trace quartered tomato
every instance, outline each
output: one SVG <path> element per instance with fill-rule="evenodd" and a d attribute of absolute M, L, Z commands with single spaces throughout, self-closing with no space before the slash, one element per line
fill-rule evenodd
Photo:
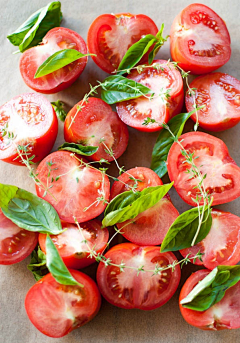
<path fill-rule="evenodd" d="M 183 81 L 180 73 L 170 62 L 163 60 L 155 60 L 152 65 L 145 69 L 140 73 L 136 70 L 131 72 L 128 77 L 129 78 L 148 87 L 155 93 L 153 99 L 149 99 L 144 96 L 134 99 L 118 103 L 117 106 L 117 112 L 122 121 L 131 126 L 141 131 L 157 131 L 161 129 L 160 125 L 157 123 L 166 123 L 167 123 L 170 118 L 180 112 L 182 107 L 184 98 Z M 148 117 L 154 119 L 158 122 L 149 124 L 147 126 L 143 126 L 143 122 Z M 167 98 L 164 94 L 168 91 Z"/>
<path fill-rule="evenodd" d="M 48 336 L 58 338 L 66 335 L 75 329 L 87 323 L 94 318 L 100 309 L 101 299 L 98 289 L 94 281 L 88 276 L 76 270 L 69 270 L 72 275 L 83 287 L 76 285 L 63 285 L 58 283 L 51 274 L 48 274 L 31 287 L 26 296 L 25 301 L 25 306 L 27 314 L 31 322 L 39 331 Z"/>
<path fill-rule="evenodd" d="M 66 151 L 57 151 L 47 156 L 39 165 L 36 171 L 40 182 L 36 186 L 37 195 L 43 198 L 50 203 L 51 203 L 58 213 L 61 220 L 71 223 L 75 222 L 74 217 L 79 222 L 84 222 L 94 218 L 103 212 L 109 199 L 110 189 L 110 185 L 108 177 L 104 175 L 98 170 L 87 165 L 87 161 Z"/>
<path fill-rule="evenodd" d="M 78 143 L 90 146 L 95 146 L 99 147 L 97 152 L 88 158 L 98 161 L 102 159 L 113 161 L 114 159 L 111 154 L 106 152 L 107 148 L 112 153 L 116 159 L 120 157 L 123 154 L 127 147 L 129 136 L 127 126 L 123 123 L 112 109 L 110 105 L 106 104 L 103 100 L 93 97 L 88 99 L 87 103 L 80 102 L 71 109 L 66 118 L 64 126 L 64 136 L 66 141 L 69 142 Z M 80 105 L 84 106 L 79 112 L 78 109 Z"/>
<path fill-rule="evenodd" d="M 4 215 L 0 208 L 0 264 L 4 265 L 8 265 L 16 263 L 21 261 L 27 257 L 34 249 L 37 243 L 38 238 L 38 234 L 34 232 L 27 231 L 21 228 L 16 225 Z"/>
<path fill-rule="evenodd" d="M 84 54 L 87 54 L 87 49 L 86 44 L 82 37 L 77 33 L 67 28 L 61 27 L 57 27 L 52 29 L 51 29 L 43 39 L 42 44 L 27 50 L 22 54 L 20 61 L 20 70 L 23 80 L 29 87 L 38 92 L 50 94 L 58 92 L 70 86 L 74 82 L 75 82 L 85 68 L 87 61 L 87 57 L 83 57 L 52 73 L 39 78 L 33 78 L 38 68 L 47 58 L 58 51 L 65 49 L 74 49 Z"/>
<path fill-rule="evenodd" d="M 91 57 L 100 68 L 108 73 L 114 72 L 118 67 L 122 59 L 129 47 L 148 34 L 156 35 L 159 30 L 151 18 L 143 14 L 135 15 L 128 13 L 121 13 L 119 14 L 103 14 L 96 18 L 91 25 L 88 32 L 87 43 L 89 52 L 96 55 Z"/>
<path fill-rule="evenodd" d="M 199 265 L 203 265 L 209 269 L 213 269 L 219 265 L 234 265 L 238 263 L 240 259 L 240 218 L 237 216 L 228 212 L 225 212 L 217 210 L 212 210 L 212 225 L 209 233 L 206 238 L 194 246 L 180 251 L 185 258 L 188 253 L 190 258 L 196 255 L 199 250 L 202 254 L 203 252 L 202 263 L 198 258 L 195 263 Z"/>
<path fill-rule="evenodd" d="M 174 294 L 178 286 L 180 279 L 180 269 L 178 264 L 173 271 L 170 267 L 156 275 L 153 275 L 156 265 L 164 268 L 176 261 L 175 255 L 171 252 L 165 253 L 160 253 L 160 247 L 142 247 L 129 243 L 124 243 L 115 246 L 106 253 L 105 257 L 110 259 L 115 264 L 125 264 L 124 271 L 121 272 L 119 267 L 113 266 L 105 266 L 101 261 L 97 271 L 97 282 L 101 293 L 107 301 L 116 306 L 127 309 L 131 309 L 135 308 L 145 310 L 150 310 L 155 309 L 165 304 Z M 139 272 L 135 270 L 144 265 L 145 272 Z M 128 266 L 136 269 L 127 268 Z"/>
<path fill-rule="evenodd" d="M 222 300 L 211 307 L 205 311 L 197 311 L 185 308 L 180 304 L 181 313 L 184 319 L 191 325 L 203 330 L 214 330 L 233 329 L 240 328 L 240 318 L 239 314 L 240 308 L 240 282 L 239 282 L 227 290 Z M 184 284 L 180 294 L 179 302 L 186 297 L 197 284 L 210 273 L 210 270 L 203 269 L 196 272 L 191 275 Z"/>
<path fill-rule="evenodd" d="M 98 253 L 102 253 L 102 251 L 106 248 L 109 236 L 108 228 L 101 229 L 101 222 L 95 219 L 88 222 L 82 223 L 80 224 L 82 231 L 80 232 L 77 225 L 65 223 L 62 223 L 63 230 L 67 230 L 62 233 L 62 234 L 51 236 L 51 238 L 57 249 L 65 264 L 68 268 L 79 269 L 83 268 L 95 262 L 95 259 L 90 257 L 89 251 L 89 247 Z M 39 234 L 39 243 L 42 250 L 46 253 L 46 234 Z"/>
<path fill-rule="evenodd" d="M 190 96 L 187 91 L 185 100 L 188 113 L 194 109 L 194 102 L 198 107 L 205 106 L 197 112 L 199 125 L 203 128 L 210 131 L 220 131 L 228 129 L 236 125 L 240 120 L 240 81 L 233 77 L 227 74 L 218 72 L 210 74 L 197 77 L 189 86 L 194 89 L 195 94 Z M 195 112 L 191 117 L 196 122 L 197 120 Z"/>
<path fill-rule="evenodd" d="M 190 132 L 183 135 L 178 139 L 182 141 L 182 145 L 187 152 L 193 154 L 195 164 L 203 177 L 206 173 L 206 177 L 203 182 L 204 186 L 210 197 L 213 197 L 212 206 L 229 202 L 239 197 L 240 195 L 239 181 L 240 177 L 240 169 L 235 162 L 230 156 L 227 147 L 222 140 L 208 134 L 201 132 Z M 182 199 L 190 205 L 195 206 L 197 205 L 192 199 L 196 199 L 196 195 L 200 195 L 199 187 L 195 188 L 200 182 L 199 178 L 193 177 L 192 173 L 186 171 L 191 169 L 191 165 L 186 162 L 186 157 L 183 156 L 181 151 L 182 149 L 176 141 L 170 149 L 167 160 L 168 173 L 171 181 L 174 181 L 174 186 Z"/>
<path fill-rule="evenodd" d="M 170 44 L 172 59 L 177 62 L 181 62 L 179 64 L 185 71 L 189 71 L 195 74 L 204 74 L 217 69 L 226 63 L 227 63 L 230 58 L 231 53 L 230 42 L 231 44 L 229 33 L 224 21 L 210 8 L 202 4 L 194 3 L 182 10 L 175 19 L 172 25 L 170 34 L 171 40 Z"/>
<path fill-rule="evenodd" d="M 23 165 L 22 161 L 18 154 L 17 147 L 22 153 L 24 158 L 26 159 L 26 155 L 22 149 L 18 146 L 24 146 L 28 157 L 33 162 L 38 162 L 44 158 L 49 153 L 53 146 L 57 136 L 58 130 L 58 121 L 54 110 L 50 102 L 46 98 L 39 94 L 31 93 L 26 93 L 12 99 L 0 107 L 0 160 L 17 165 Z"/>

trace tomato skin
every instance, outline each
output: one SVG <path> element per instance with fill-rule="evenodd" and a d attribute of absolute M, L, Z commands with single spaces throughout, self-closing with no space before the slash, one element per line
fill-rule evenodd
<path fill-rule="evenodd" d="M 94 257 L 89 257 L 90 254 L 87 251 L 89 250 L 88 245 L 81 243 L 85 238 L 92 249 L 93 247 L 97 254 L 102 252 L 107 246 L 109 235 L 107 228 L 101 229 L 101 222 L 95 219 L 81 224 L 80 225 L 82 229 L 82 235 L 79 231 L 78 227 L 74 224 L 62 223 L 63 230 L 66 229 L 68 230 L 58 236 L 50 235 L 57 249 L 65 264 L 68 268 L 77 269 L 84 268 L 96 262 Z M 39 244 L 44 253 L 46 253 L 46 234 L 39 234 Z M 76 245 L 80 246 L 78 250 L 74 249 Z"/>
<path fill-rule="evenodd" d="M 91 25 L 88 32 L 87 43 L 89 52 L 97 56 L 91 56 L 93 60 L 101 69 L 110 74 L 116 70 L 122 58 L 130 46 L 135 43 L 147 34 L 157 35 L 158 29 L 152 19 L 145 15 L 141 14 L 135 15 L 128 13 L 120 13 L 118 14 L 104 14 L 97 17 Z M 107 38 L 110 42 L 110 43 L 116 50 L 113 52 L 106 41 L 106 36 L 110 36 Z M 111 37 L 111 31 L 113 32 L 114 38 Z M 138 32 L 134 31 L 138 27 Z M 118 44 L 114 47 L 114 43 Z M 132 29 L 134 33 L 131 33 Z"/>
<path fill-rule="evenodd" d="M 202 4 L 191 4 L 182 10 L 173 21 L 170 34 L 170 47 L 172 59 L 177 62 L 179 62 L 179 66 L 186 71 L 189 71 L 194 74 L 205 74 L 215 70 L 227 63 L 231 56 L 230 39 L 229 33 L 224 21 L 210 8 Z M 204 23 L 204 18 L 200 17 L 199 14 L 204 15 L 208 18 L 207 23 Z M 209 48 L 209 44 L 211 44 L 211 49 Z M 202 49 L 197 46 L 203 46 Z M 217 54 L 217 49 L 219 49 Z"/>
<path fill-rule="evenodd" d="M 183 307 L 180 303 L 181 300 L 184 299 L 197 284 L 201 280 L 209 274 L 211 270 L 202 269 L 192 274 L 187 280 L 183 286 L 180 294 L 179 301 L 180 310 L 183 317 L 189 324 L 203 330 L 214 330 L 235 329 L 240 327 L 240 319 L 239 315 L 240 301 L 239 293 L 240 295 L 240 281 L 235 285 L 226 291 L 225 295 L 221 301 L 211 307 L 207 310 L 202 312 L 189 309 Z"/>
<path fill-rule="evenodd" d="M 100 309 L 101 303 L 101 297 L 95 282 L 88 276 L 81 272 L 74 270 L 69 270 L 72 275 L 79 283 L 83 284 L 83 288 L 76 286 L 68 286 L 59 284 L 52 276 L 51 274 L 48 274 L 31 287 L 26 296 L 25 301 L 25 308 L 28 316 L 33 325 L 41 332 L 49 337 L 58 338 L 65 336 L 73 330 L 84 325 L 94 318 Z"/>
<path fill-rule="evenodd" d="M 191 88 L 195 88 L 195 95 L 190 96 L 187 91 L 185 100 L 186 106 L 188 112 L 192 111 L 194 106 L 194 99 L 198 107 L 205 105 L 205 108 L 198 110 L 198 121 L 200 126 L 206 130 L 217 132 L 225 130 L 237 125 L 240 120 L 240 81 L 233 77 L 227 74 L 217 72 L 197 77 L 190 85 Z M 196 122 L 196 115 L 195 113 L 190 117 Z"/>
<path fill-rule="evenodd" d="M 64 125 L 64 137 L 67 142 L 80 143 L 85 145 L 98 146 L 99 148 L 97 152 L 87 158 L 91 160 L 98 161 L 103 158 L 110 162 L 115 159 L 105 152 L 105 148 L 104 144 L 110 149 L 112 149 L 115 158 L 117 159 L 123 154 L 127 147 L 129 135 L 127 127 L 112 109 L 110 105 L 106 104 L 103 100 L 92 97 L 83 105 L 82 101 L 78 102 L 70 111 L 67 116 Z M 77 109 L 80 104 L 84 106 L 81 111 L 77 113 Z M 104 143 L 99 143 L 103 137 L 105 139 Z"/>
<path fill-rule="evenodd" d="M 34 76 L 39 66 L 51 55 L 59 50 L 70 48 L 77 50 L 84 54 L 87 54 L 87 49 L 86 44 L 82 37 L 77 33 L 67 28 L 61 27 L 57 27 L 50 30 L 43 39 L 42 44 L 38 46 L 30 48 L 23 53 L 21 57 L 19 66 L 22 77 L 27 86 L 40 93 L 50 94 L 59 92 L 65 89 L 75 82 L 83 71 L 87 62 L 87 57 L 84 57 L 48 75 L 35 79 Z"/>
<path fill-rule="evenodd" d="M 16 138 L 9 142 L 13 142 L 17 145 L 22 145 L 26 146 L 28 143 L 28 151 L 31 155 L 28 157 L 35 156 L 31 161 L 35 163 L 40 161 L 49 153 L 53 146 L 58 133 L 58 120 L 55 112 L 50 102 L 46 98 L 39 94 L 31 93 L 25 93 L 12 99 L 0 107 L 0 112 L 2 116 L 0 118 L 0 128 L 3 129 L 7 122 L 8 124 L 8 130 L 16 136 Z M 16 165 L 23 165 L 14 145 L 5 143 L 6 136 L 3 138 L 0 132 L 0 160 Z M 14 107 L 16 111 L 11 110 Z M 33 112 L 37 110 L 37 114 Z M 39 114 L 42 117 L 39 119 Z M 24 109 L 28 106 L 27 110 Z"/>
<path fill-rule="evenodd" d="M 230 156 L 227 147 L 223 141 L 211 135 L 201 132 L 191 132 L 182 135 L 179 140 L 183 140 L 182 145 L 189 152 L 194 153 L 194 157 L 200 157 L 195 160 L 195 163 L 202 175 L 208 174 L 204 182 L 205 187 L 208 192 L 210 197 L 213 197 L 213 206 L 229 202 L 239 197 L 240 195 L 240 189 L 237 187 L 240 176 L 240 169 L 235 162 Z M 174 181 L 174 186 L 180 197 L 188 204 L 192 206 L 196 206 L 196 203 L 191 199 L 196 197 L 198 190 L 193 188 L 200 183 L 193 177 L 190 181 L 190 177 L 186 170 L 190 168 L 190 164 L 182 163 L 185 159 L 181 153 L 181 149 L 178 143 L 176 141 L 170 149 L 167 160 L 168 173 L 171 181 Z"/>

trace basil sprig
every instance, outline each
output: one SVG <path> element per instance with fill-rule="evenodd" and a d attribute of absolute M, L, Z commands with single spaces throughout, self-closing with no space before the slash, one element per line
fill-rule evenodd
<path fill-rule="evenodd" d="M 31 254 L 31 259 L 30 263 L 27 267 L 32 273 L 36 281 L 38 281 L 49 272 L 46 266 L 46 256 L 40 248 L 38 245 L 38 250 L 36 251 L 35 249 Z"/>
<path fill-rule="evenodd" d="M 64 150 L 76 153 L 82 155 L 86 156 L 90 156 L 97 152 L 98 148 L 99 147 L 93 146 L 85 146 L 80 144 L 70 143 L 65 142 L 65 143 L 61 145 L 58 149 L 59 150 Z"/>
<path fill-rule="evenodd" d="M 66 118 L 67 114 L 65 110 L 64 109 L 64 103 L 62 101 L 58 100 L 54 102 L 51 102 L 52 105 L 55 111 L 57 116 L 60 120 L 64 122 Z"/>
<path fill-rule="evenodd" d="M 173 223 L 169 229 L 161 245 L 161 252 L 175 251 L 191 247 L 191 244 L 195 236 L 199 223 L 199 213 L 202 214 L 203 209 L 204 211 L 203 220 L 200 229 L 199 233 L 196 239 L 195 243 L 202 241 L 208 234 L 211 228 L 212 223 L 211 208 L 207 207 L 204 209 L 202 205 L 200 208 L 193 208 L 179 215 Z"/>
<path fill-rule="evenodd" d="M 152 207 L 160 201 L 163 197 L 169 191 L 173 184 L 171 183 L 159 186 L 146 188 L 141 191 L 135 193 L 131 191 L 124 192 L 115 197 L 108 205 L 105 210 L 105 216 L 102 222 L 102 226 L 105 227 L 114 225 L 117 223 L 121 223 L 127 220 L 135 218 L 139 214 Z"/>
<path fill-rule="evenodd" d="M 20 227 L 29 231 L 45 233 L 56 234 L 62 232 L 62 228 L 60 220 L 58 215 L 55 209 L 48 202 L 29 192 L 15 186 L 0 184 L 0 207 L 2 210 L 3 214 L 7 217 L 13 222 Z"/>
<path fill-rule="evenodd" d="M 218 302 L 224 297 L 226 290 L 234 286 L 238 282 L 240 281 L 240 266 L 219 266 L 214 269 L 203 279 L 199 282 L 185 298 L 180 301 L 183 307 L 198 311 L 204 311 L 208 309 Z"/>
<path fill-rule="evenodd" d="M 46 35 L 49 30 L 60 25 L 62 19 L 61 4 L 58 0 L 50 3 L 46 6 L 40 9 L 29 17 L 15 32 L 7 36 L 7 37 L 12 44 L 19 47 L 20 53 L 31 47 L 35 46 L 41 42 L 43 37 Z"/>
<path fill-rule="evenodd" d="M 162 24 L 160 29 L 156 36 L 157 40 L 157 42 L 152 50 L 149 54 L 148 59 L 148 63 L 151 64 L 152 64 L 153 61 L 160 48 L 162 47 L 167 40 L 169 36 L 168 34 L 166 37 L 163 37 L 164 24 Z"/>

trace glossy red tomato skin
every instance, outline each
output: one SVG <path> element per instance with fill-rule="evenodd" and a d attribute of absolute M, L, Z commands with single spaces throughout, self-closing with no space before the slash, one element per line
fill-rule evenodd
<path fill-rule="evenodd" d="M 83 105 L 82 101 L 78 102 L 70 111 L 67 116 L 64 125 L 64 136 L 66 141 L 69 142 L 78 143 L 86 145 L 99 146 L 98 151 L 87 159 L 98 161 L 101 159 L 105 159 L 110 162 L 115 159 L 105 152 L 106 148 L 104 145 L 105 144 L 109 149 L 112 149 L 114 156 L 117 159 L 123 154 L 127 147 L 129 135 L 127 127 L 112 109 L 110 105 L 106 104 L 103 100 L 92 97 Z M 81 111 L 77 113 L 77 107 L 81 105 L 84 106 Z M 105 139 L 104 144 L 100 142 Z"/>
<path fill-rule="evenodd" d="M 202 269 L 192 274 L 187 280 L 183 286 L 180 294 L 179 301 L 180 310 L 183 317 L 189 324 L 203 330 L 214 330 L 235 329 L 240 327 L 239 311 L 240 303 L 239 299 L 240 289 L 240 281 L 235 285 L 226 291 L 224 298 L 219 302 L 207 310 L 202 312 L 188 309 L 183 307 L 180 303 L 181 300 L 184 299 L 197 284 L 201 280 L 209 274 L 211 270 Z"/>
<path fill-rule="evenodd" d="M 34 76 L 39 66 L 51 55 L 59 50 L 70 48 L 77 50 L 84 54 L 87 54 L 87 49 L 86 44 L 82 37 L 77 33 L 67 28 L 61 27 L 57 27 L 50 30 L 44 38 L 41 45 L 26 50 L 22 55 L 20 59 L 20 71 L 23 79 L 27 86 L 40 93 L 50 94 L 59 92 L 65 89 L 75 82 L 83 71 L 87 62 L 87 57 L 84 57 L 48 75 L 35 79 Z M 53 80 L 57 78 L 57 82 Z"/>
<path fill-rule="evenodd" d="M 183 140 L 182 145 L 188 151 L 194 152 L 194 157 L 200 157 L 195 160 L 196 165 L 203 175 L 207 174 L 204 184 L 207 191 L 209 191 L 209 196 L 213 198 L 213 206 L 229 202 L 239 197 L 240 195 L 240 190 L 238 187 L 238 180 L 240 176 L 240 169 L 236 164 L 229 154 L 227 147 L 223 141 L 213 136 L 202 132 L 191 132 L 182 135 L 178 140 Z M 199 183 L 196 179 L 190 179 L 190 175 L 185 171 L 190 168 L 190 164 L 182 163 L 185 159 L 181 153 L 179 144 L 175 142 L 170 149 L 167 160 L 168 173 L 171 181 L 174 181 L 174 186 L 181 198 L 187 203 L 192 206 L 196 206 L 196 204 L 191 198 L 196 197 L 197 189 L 192 188 Z"/>
<path fill-rule="evenodd" d="M 158 29 L 152 19 L 145 15 L 141 14 L 135 15 L 128 13 L 120 13 L 118 14 L 103 14 L 96 18 L 91 25 L 88 32 L 87 43 L 89 52 L 97 56 L 91 56 L 93 60 L 101 69 L 110 74 L 116 70 L 122 58 L 131 45 L 135 43 L 147 34 L 157 35 Z M 117 45 L 116 47 L 115 55 L 109 47 L 105 40 L 106 36 L 110 31 L 114 32 L 114 40 L 109 33 L 109 38 L 112 42 L 113 46 L 115 41 Z M 134 28 L 138 30 L 128 38 L 129 31 Z M 120 52 L 121 56 L 119 54 L 119 48 Z"/>
<path fill-rule="evenodd" d="M 197 77 L 190 85 L 190 87 L 195 89 L 195 95 L 190 96 L 187 91 L 185 100 L 186 106 L 188 112 L 192 111 L 194 106 L 194 99 L 197 106 L 205 106 L 205 108 L 198 110 L 198 118 L 199 126 L 208 131 L 223 131 L 237 125 L 240 120 L 240 81 L 233 77 L 227 74 L 217 72 Z M 196 114 L 194 114 L 190 117 L 196 122 Z"/>
<path fill-rule="evenodd" d="M 51 150 L 57 137 L 58 129 L 58 120 L 55 112 L 50 102 L 46 98 L 39 94 L 33 93 L 26 93 L 12 99 L 0 107 L 0 128 L 3 129 L 8 122 L 8 130 L 14 134 L 16 138 L 10 141 L 10 144 L 4 143 L 5 137 L 4 138 L 0 132 L 0 160 L 16 165 L 23 165 L 16 149 L 15 145 L 28 145 L 29 158 L 35 156 L 31 161 L 35 163 L 41 161 Z M 16 111 L 11 110 L 14 107 Z"/>
<path fill-rule="evenodd" d="M 98 267 L 97 274 L 97 281 L 99 289 L 103 297 L 111 304 L 121 308 L 130 309 L 136 308 L 143 310 L 150 310 L 155 309 L 165 304 L 174 294 L 179 284 L 181 272 L 179 266 L 172 272 L 171 268 L 166 271 L 163 277 L 157 276 L 150 272 L 140 273 L 137 277 L 137 270 L 124 268 L 124 272 L 120 273 L 119 267 L 106 266 L 101 262 Z M 147 246 L 141 247 L 131 243 L 122 243 L 111 248 L 105 255 L 106 258 L 110 258 L 112 263 L 121 264 L 122 261 L 127 266 L 139 267 L 139 264 L 144 265 L 146 270 L 150 268 L 154 268 L 157 262 L 164 266 L 173 263 L 176 259 L 174 253 L 160 253 L 160 248 L 155 246 Z M 125 278 L 129 287 L 122 289 Z M 159 290 L 156 284 L 160 285 Z M 164 289 L 162 294 L 162 287 Z"/>
<path fill-rule="evenodd" d="M 170 34 L 170 47 L 172 59 L 177 62 L 179 62 L 179 66 L 186 71 L 189 71 L 194 74 L 206 74 L 219 68 L 226 63 L 227 63 L 231 55 L 230 40 L 230 36 L 225 23 L 212 9 L 202 4 L 191 4 L 182 10 L 177 16 L 173 22 Z M 211 49 L 199 49 L 193 49 L 196 44 L 201 45 L 201 37 L 203 44 L 208 41 L 211 45 Z M 209 19 L 204 23 L 204 18 L 199 16 L 199 14 Z M 198 40 L 194 41 L 194 35 L 195 31 Z M 198 27 L 199 23 L 201 25 L 200 30 Z M 208 24 L 210 30 L 207 29 Z M 217 46 L 219 50 L 216 49 Z"/>
<path fill-rule="evenodd" d="M 26 296 L 25 301 L 25 308 L 28 316 L 33 325 L 41 332 L 49 337 L 58 338 L 65 336 L 73 330 L 84 325 L 94 318 L 100 309 L 101 303 L 101 297 L 96 284 L 89 276 L 79 271 L 69 269 L 69 271 L 76 280 L 85 287 L 61 285 L 53 278 L 51 274 L 48 274 L 31 287 Z M 73 318 L 69 317 L 67 313 L 64 314 L 64 310 L 70 312 Z M 67 306 L 67 310 L 63 307 Z"/>
<path fill-rule="evenodd" d="M 106 202 L 96 200 L 102 195 L 107 202 L 109 200 L 110 192 L 110 183 L 108 177 L 104 175 L 98 170 L 85 165 L 86 160 L 67 151 L 57 151 L 47 156 L 39 165 L 37 169 L 38 178 L 46 188 L 48 178 L 48 186 L 54 186 L 50 188 L 45 197 L 45 191 L 41 185 L 36 184 L 36 191 L 38 196 L 43 198 L 47 201 L 51 203 L 58 213 L 61 220 L 71 223 L 75 222 L 74 217 L 80 223 L 85 222 L 94 218 L 101 214 L 106 206 Z M 49 170 L 49 162 L 53 163 L 49 177 L 47 177 Z M 60 177 L 56 182 L 56 177 L 60 176 Z M 52 181 L 52 176 L 54 180 Z"/>
<path fill-rule="evenodd" d="M 6 217 L 0 209 L 0 235 L 1 239 L 0 246 L 0 265 L 8 265 L 17 263 L 21 261 L 27 257 L 33 251 L 36 246 L 38 239 L 38 234 L 34 232 L 27 231 L 18 227 L 18 226 L 14 224 L 11 220 Z"/>
<path fill-rule="evenodd" d="M 51 235 L 51 238 L 57 248 L 59 253 L 63 260 L 65 264 L 68 268 L 77 269 L 84 268 L 94 263 L 95 263 L 95 259 L 90 257 L 88 252 L 89 250 L 88 245 L 81 243 L 85 238 L 92 249 L 93 247 L 97 254 L 102 252 L 107 246 L 109 235 L 108 228 L 101 228 L 101 222 L 95 219 L 88 222 L 82 223 L 80 225 L 83 231 L 80 233 L 78 228 L 75 224 L 62 223 L 63 230 L 66 229 L 68 230 L 57 236 Z M 39 244 L 44 253 L 46 253 L 46 234 L 39 234 Z M 78 244 L 74 240 L 78 241 L 79 247 L 78 251 L 74 250 L 73 244 L 75 246 Z"/>
<path fill-rule="evenodd" d="M 240 260 L 240 218 L 232 213 L 222 211 L 214 209 L 211 214 L 212 216 L 212 225 L 211 229 L 209 233 L 205 239 L 194 246 L 179 251 L 185 257 L 189 254 L 190 258 L 196 255 L 199 250 L 202 254 L 203 252 L 202 263 L 198 258 L 194 264 L 202 265 L 206 268 L 211 270 L 220 265 L 233 265 L 237 264 Z"/>

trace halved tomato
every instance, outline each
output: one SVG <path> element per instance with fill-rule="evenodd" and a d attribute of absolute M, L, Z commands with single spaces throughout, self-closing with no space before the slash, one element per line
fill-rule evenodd
<path fill-rule="evenodd" d="M 28 157 L 32 162 L 38 162 L 44 158 L 49 153 L 53 146 L 57 136 L 58 130 L 58 121 L 54 110 L 50 102 L 46 98 L 39 94 L 31 93 L 26 93 L 12 99 L 0 107 L 0 160 L 13 164 L 20 165 L 24 165 L 18 154 L 17 147 L 22 146 L 26 147 L 27 151 Z M 25 159 L 26 159 L 25 153 L 19 148 Z"/>
<path fill-rule="evenodd" d="M 196 206 L 196 202 L 192 199 L 196 199 L 196 195 L 201 196 L 198 186 L 200 181 L 200 179 L 187 171 L 191 169 L 191 165 L 186 162 L 186 157 L 182 155 L 182 147 L 188 152 L 189 153 L 193 154 L 194 161 L 197 168 L 200 172 L 203 178 L 206 173 L 206 177 L 203 181 L 204 186 L 206 191 L 210 197 L 213 197 L 213 201 L 212 206 L 225 203 L 232 201 L 240 196 L 240 189 L 238 185 L 240 177 L 240 169 L 235 162 L 230 156 L 227 147 L 223 141 L 211 135 L 201 132 L 191 132 L 182 135 L 179 139 L 181 142 L 182 146 L 175 142 L 170 149 L 167 160 L 168 173 L 171 181 L 174 181 L 174 186 L 182 199 L 191 206 Z"/>
<path fill-rule="evenodd" d="M 51 29 L 43 39 L 42 44 L 27 50 L 22 54 L 20 61 L 20 71 L 23 79 L 27 86 L 38 92 L 43 93 L 50 94 L 58 92 L 70 86 L 74 82 L 75 82 L 85 68 L 87 61 L 87 57 L 84 57 L 50 74 L 39 78 L 33 78 L 38 68 L 46 59 L 59 50 L 68 49 L 74 49 L 84 54 L 87 54 L 87 49 L 86 44 L 82 37 L 77 33 L 67 28 L 61 27 L 57 27 L 52 29 Z"/>
<path fill-rule="evenodd" d="M 194 101 L 198 107 L 204 106 L 202 109 L 198 110 L 198 119 L 195 113 L 190 117 L 196 122 L 198 120 L 200 126 L 205 129 L 211 131 L 220 131 L 228 129 L 236 125 L 240 120 L 240 81 L 233 77 L 227 74 L 218 72 L 210 74 L 197 77 L 189 86 L 194 89 L 195 94 L 190 96 L 187 91 L 185 100 L 188 113 L 194 109 Z"/>
<path fill-rule="evenodd" d="M 121 272 L 119 267 L 110 265 L 106 266 L 100 261 L 97 272 L 97 282 L 101 293 L 107 301 L 116 306 L 127 309 L 135 308 L 145 310 L 150 310 L 155 309 L 165 304 L 174 294 L 179 284 L 181 274 L 179 265 L 176 265 L 175 269 L 169 268 L 154 275 L 154 271 L 156 266 L 164 268 L 176 261 L 175 255 L 171 252 L 165 253 L 160 253 L 160 247 L 142 247 L 129 243 L 125 243 L 114 246 L 104 256 L 113 263 L 118 265 L 125 264 L 124 272 Z M 143 267 L 146 272 L 138 272 L 137 269 Z M 132 267 L 131 269 L 126 267 Z"/>
<path fill-rule="evenodd" d="M 89 52 L 97 56 L 91 56 L 93 60 L 100 68 L 108 73 L 114 72 L 118 67 L 122 59 L 129 47 L 148 34 L 156 35 L 159 30 L 151 18 L 143 14 L 135 15 L 128 13 L 121 13 L 119 14 L 103 14 L 96 18 L 91 25 L 88 32 L 87 43 Z"/>
<path fill-rule="evenodd" d="M 68 268 L 79 269 L 83 268 L 95 262 L 94 258 L 90 256 L 89 247 L 97 253 L 101 253 L 106 248 L 109 236 L 108 228 L 101 229 L 101 222 L 95 219 L 88 222 L 82 223 L 80 224 L 82 231 L 81 233 L 76 225 L 66 223 L 62 223 L 63 230 L 67 230 L 62 233 L 62 234 L 51 236 L 51 238 L 57 249 L 65 264 Z M 46 234 L 39 234 L 39 243 L 42 250 L 46 253 Z"/>
<path fill-rule="evenodd" d="M 217 69 L 226 63 L 227 63 L 231 56 L 230 37 L 225 22 L 210 8 L 202 4 L 195 3 L 185 7 L 175 19 L 172 25 L 170 35 L 171 39 L 170 46 L 172 59 L 177 62 L 179 62 L 179 66 L 186 71 L 189 71 L 194 74 L 204 74 Z"/>
<path fill-rule="evenodd" d="M 79 102 L 71 109 L 66 118 L 64 126 L 64 137 L 67 142 L 80 143 L 86 145 L 99 147 L 97 152 L 88 158 L 98 161 L 101 159 L 105 159 L 112 162 L 114 159 L 110 154 L 106 152 L 107 148 L 112 151 L 115 158 L 117 159 L 123 154 L 127 147 L 129 136 L 127 126 L 123 123 L 112 109 L 110 105 L 106 104 L 103 100 L 93 97 L 88 99 L 88 103 Z M 78 106 L 84 106 L 79 113 Z"/>

